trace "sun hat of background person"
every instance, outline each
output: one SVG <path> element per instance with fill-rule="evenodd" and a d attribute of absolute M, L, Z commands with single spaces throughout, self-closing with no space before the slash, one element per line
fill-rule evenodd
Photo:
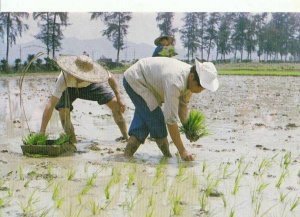
<path fill-rule="evenodd" d="M 74 55 L 60 55 L 56 60 L 57 63 L 63 71 L 81 80 L 87 81 L 93 83 L 98 83 L 103 82 L 108 80 L 109 76 L 108 71 L 103 67 L 99 64 L 95 62 L 89 57 L 85 55 L 76 56 Z"/>
<path fill-rule="evenodd" d="M 200 83 L 202 87 L 209 90 L 213 92 L 217 90 L 219 86 L 219 82 L 217 76 L 217 70 L 212 62 L 205 62 L 201 63 L 198 59 L 195 59 L 196 70 L 199 77 Z"/>
<path fill-rule="evenodd" d="M 161 36 L 159 37 L 154 40 L 154 44 L 157 46 L 159 46 L 162 39 L 166 39 L 171 43 L 169 44 L 173 44 L 174 40 L 175 40 L 173 36 Z"/>

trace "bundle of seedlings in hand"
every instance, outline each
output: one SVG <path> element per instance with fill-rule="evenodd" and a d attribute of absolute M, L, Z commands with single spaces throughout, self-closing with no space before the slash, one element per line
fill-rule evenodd
<path fill-rule="evenodd" d="M 196 110 L 191 110 L 189 116 L 188 120 L 184 123 L 182 127 L 180 127 L 180 131 L 184 133 L 185 133 L 187 139 L 188 139 L 191 141 L 196 141 L 201 137 L 208 135 L 208 131 L 205 124 L 205 116 L 200 111 Z"/>
<path fill-rule="evenodd" d="M 27 136 L 27 137 L 23 139 L 23 144 L 26 145 L 46 145 L 46 142 L 48 138 L 48 135 L 44 134 L 34 133 L 32 133 Z"/>
<path fill-rule="evenodd" d="M 177 55 L 177 54 L 174 47 L 173 46 L 170 46 L 163 48 L 161 52 L 159 54 L 160 56 L 167 57 L 172 57 L 176 55 Z"/>

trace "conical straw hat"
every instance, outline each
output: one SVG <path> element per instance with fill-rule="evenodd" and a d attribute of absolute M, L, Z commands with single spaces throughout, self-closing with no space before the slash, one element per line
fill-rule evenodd
<path fill-rule="evenodd" d="M 98 83 L 102 82 L 107 81 L 109 76 L 108 74 L 109 72 L 104 68 L 100 65 L 96 63 L 89 57 L 85 55 L 76 56 L 70 55 L 64 55 L 59 57 L 56 61 L 63 71 L 79 79 L 93 83 Z"/>

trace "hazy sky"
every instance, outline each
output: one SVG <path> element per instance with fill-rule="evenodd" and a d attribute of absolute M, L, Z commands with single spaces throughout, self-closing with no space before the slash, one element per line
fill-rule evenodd
<path fill-rule="evenodd" d="M 100 19 L 94 20 L 90 20 L 91 13 L 81 12 L 74 12 L 69 14 L 69 21 L 71 25 L 64 29 L 63 32 L 65 37 L 74 37 L 80 39 L 93 39 L 103 37 L 101 32 L 105 27 Z M 155 18 L 156 18 L 157 13 L 149 13 L 133 13 L 132 18 L 129 22 L 129 27 L 128 31 L 127 40 L 138 43 L 145 43 L 153 45 L 154 39 L 159 36 L 159 32 Z M 17 43 L 25 43 L 34 40 L 34 36 L 39 32 L 39 28 L 37 25 L 37 21 L 33 20 L 30 13 L 30 19 L 25 22 L 29 24 L 29 30 L 23 33 L 23 38 L 18 38 Z M 174 18 L 174 27 L 180 27 L 183 23 L 180 19 L 185 15 L 182 13 L 175 13 Z M 181 47 L 181 43 L 179 41 L 179 34 L 176 34 L 177 42 L 176 46 Z"/>

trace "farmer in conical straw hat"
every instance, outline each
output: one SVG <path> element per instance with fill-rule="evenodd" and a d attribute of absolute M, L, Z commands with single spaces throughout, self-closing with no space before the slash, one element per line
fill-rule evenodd
<path fill-rule="evenodd" d="M 125 110 L 125 106 L 121 99 L 117 84 L 111 73 L 106 70 L 100 65 L 96 63 L 89 57 L 85 55 L 79 56 L 60 56 L 56 61 L 62 70 L 56 82 L 54 90 L 44 110 L 40 131 L 40 133 L 45 133 L 47 125 L 52 115 L 54 108 L 59 111 L 60 119 L 65 132 L 66 134 L 71 134 L 73 142 L 76 143 L 76 138 L 73 125 L 70 118 L 70 113 L 73 109 L 72 103 L 78 98 L 87 100 L 96 101 L 101 105 L 106 104 L 111 109 L 114 120 L 118 126 L 122 134 L 124 139 L 128 139 L 127 132 L 127 127 L 122 114 Z M 108 81 L 112 91 L 102 83 Z"/>
<path fill-rule="evenodd" d="M 173 36 L 164 36 L 166 35 L 158 37 L 154 40 L 154 44 L 157 46 L 154 51 L 152 55 L 152 57 L 157 57 L 162 56 L 171 57 L 177 55 L 174 48 L 174 42 L 175 40 Z"/>
<path fill-rule="evenodd" d="M 136 152 L 138 148 L 145 140 L 149 133 L 151 137 L 155 139 L 158 146 L 162 152 L 166 157 L 171 157 L 167 135 L 166 123 L 172 140 L 177 148 L 182 159 L 185 160 L 193 160 L 193 155 L 185 148 L 181 139 L 177 122 L 178 116 L 182 124 L 187 120 L 188 109 L 188 105 L 190 98 L 193 93 L 199 93 L 205 89 L 212 91 L 217 91 L 219 84 L 217 76 L 217 71 L 213 63 L 209 62 L 200 63 L 198 60 L 195 60 L 195 65 L 193 66 L 173 58 L 163 57 L 148 57 L 140 60 L 125 71 L 123 81 L 124 87 L 135 107 L 135 113 L 129 131 L 129 137 L 127 145 L 125 149 L 125 156 L 131 156 Z M 161 110 L 162 103 L 164 103 L 164 111 Z"/>

